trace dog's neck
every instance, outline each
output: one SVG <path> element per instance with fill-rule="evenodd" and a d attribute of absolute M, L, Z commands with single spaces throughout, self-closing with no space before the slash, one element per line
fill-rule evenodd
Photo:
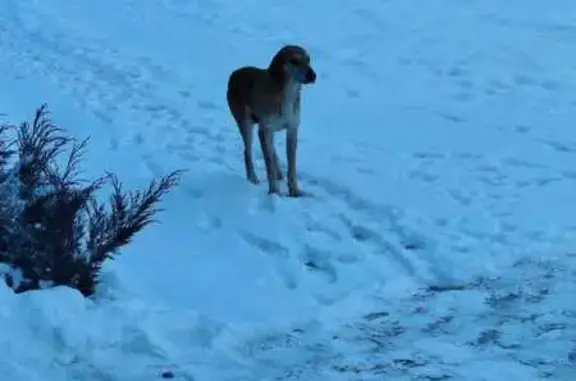
<path fill-rule="evenodd" d="M 301 88 L 301 84 L 293 79 L 286 71 L 284 61 L 278 53 L 271 61 L 267 69 L 274 82 L 280 87 L 285 99 L 295 99 L 297 98 Z"/>
<path fill-rule="evenodd" d="M 286 120 L 290 126 L 294 122 L 290 122 L 298 118 L 300 107 L 300 102 L 301 84 L 293 80 L 288 80 L 284 85 L 283 90 L 282 103 L 280 107 L 281 113 L 286 119 Z"/>
<path fill-rule="evenodd" d="M 301 83 L 295 80 L 286 73 L 283 67 L 273 63 L 268 69 L 268 72 L 273 82 L 277 92 L 282 94 L 282 98 L 284 99 L 285 103 L 293 103 L 299 99 L 300 92 L 302 87 Z"/>
<path fill-rule="evenodd" d="M 277 91 L 281 96 L 280 113 L 292 119 L 299 111 L 300 103 L 301 83 L 296 81 L 286 73 L 283 62 L 277 57 L 275 57 L 270 64 L 267 70 Z"/>
<path fill-rule="evenodd" d="M 292 79 L 288 79 L 290 80 L 286 81 L 283 87 L 284 98 L 286 103 L 292 104 L 298 101 L 299 99 L 302 84 Z"/>
<path fill-rule="evenodd" d="M 280 57 L 277 54 L 271 61 L 267 70 L 271 77 L 279 84 L 284 84 L 288 82 L 289 78 L 284 68 L 284 64 Z"/>

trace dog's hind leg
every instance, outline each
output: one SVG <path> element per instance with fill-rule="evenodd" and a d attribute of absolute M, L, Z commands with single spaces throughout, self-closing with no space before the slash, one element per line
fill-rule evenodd
<path fill-rule="evenodd" d="M 228 85 L 227 98 L 228 106 L 237 125 L 243 142 L 243 153 L 246 177 L 248 181 L 254 184 L 258 184 L 259 180 L 255 172 L 254 167 L 252 154 L 253 128 L 256 121 L 250 117 L 250 111 L 244 103 L 242 98 L 238 93 L 238 74 L 236 74 L 236 81 L 232 76 Z"/>
<path fill-rule="evenodd" d="M 259 180 L 255 172 L 253 161 L 252 151 L 253 135 L 253 130 L 254 124 L 249 121 L 245 120 L 238 123 L 244 146 L 244 159 L 246 175 L 247 180 L 254 184 L 258 184 Z"/>

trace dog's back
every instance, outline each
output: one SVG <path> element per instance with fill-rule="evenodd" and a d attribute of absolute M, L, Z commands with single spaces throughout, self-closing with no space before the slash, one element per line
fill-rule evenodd
<path fill-rule="evenodd" d="M 250 66 L 246 66 L 235 70 L 230 74 L 227 87 L 227 101 L 231 112 L 236 120 L 237 123 L 245 122 L 248 117 L 250 117 L 252 123 L 258 123 L 258 118 L 254 115 L 246 115 L 252 108 L 252 95 L 258 78 L 265 74 L 266 70 Z"/>

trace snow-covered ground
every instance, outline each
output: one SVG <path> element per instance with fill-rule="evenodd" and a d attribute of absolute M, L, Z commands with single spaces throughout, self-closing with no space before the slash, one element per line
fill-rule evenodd
<path fill-rule="evenodd" d="M 149 227 L 106 268 L 97 297 L 87 301 L 71 289 L 59 288 L 17 295 L 0 283 L 0 379 L 16 381 L 112 380 L 125 381 L 157 380 L 167 370 L 178 380 L 214 381 L 243 380 L 408 380 L 523 381 L 576 379 L 576 126 L 576 63 L 574 59 L 576 4 L 573 0 L 435 0 L 292 1 L 274 0 L 103 0 L 96 2 L 72 0 L 3 0 L 0 4 L 0 120 L 17 122 L 30 117 L 34 108 L 47 101 L 55 121 L 80 138 L 92 136 L 85 166 L 88 173 L 116 172 L 128 187 L 136 187 L 179 167 L 188 170 L 179 187 L 164 200 L 159 225 Z M 319 76 L 316 85 L 304 89 L 299 164 L 301 187 L 312 196 L 300 199 L 268 197 L 265 184 L 254 186 L 245 181 L 240 140 L 225 103 L 225 87 L 229 72 L 239 65 L 264 65 L 283 43 L 298 43 L 308 48 Z M 260 152 L 255 149 L 260 177 L 264 178 Z"/>

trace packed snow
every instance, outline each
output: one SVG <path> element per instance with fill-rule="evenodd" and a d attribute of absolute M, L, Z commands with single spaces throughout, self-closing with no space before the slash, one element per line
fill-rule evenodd
<path fill-rule="evenodd" d="M 181 183 L 163 202 L 158 224 L 148 227 L 105 268 L 97 297 L 85 300 L 79 292 L 62 287 L 17 294 L 0 282 L 0 373 L 5 381 L 115 380 L 142 381 L 163 379 L 206 381 L 259 380 L 406 380 L 523 381 L 576 379 L 576 191 L 576 64 L 574 57 L 576 5 L 575 1 L 467 0 L 260 1 L 188 0 L 103 0 L 96 2 L 65 0 L 5 0 L 0 3 L 0 121 L 14 123 L 30 118 L 35 108 L 47 101 L 54 121 L 79 138 L 91 137 L 83 169 L 94 177 L 110 169 L 131 189 L 178 168 L 187 170 Z M 240 65 L 266 66 L 274 52 L 288 42 L 307 47 L 318 75 L 316 85 L 304 87 L 298 164 L 301 187 L 309 196 L 296 199 L 268 195 L 265 182 L 257 186 L 245 181 L 240 137 L 226 106 L 225 92 L 228 73 Z M 254 147 L 258 174 L 265 179 L 260 151 Z"/>

